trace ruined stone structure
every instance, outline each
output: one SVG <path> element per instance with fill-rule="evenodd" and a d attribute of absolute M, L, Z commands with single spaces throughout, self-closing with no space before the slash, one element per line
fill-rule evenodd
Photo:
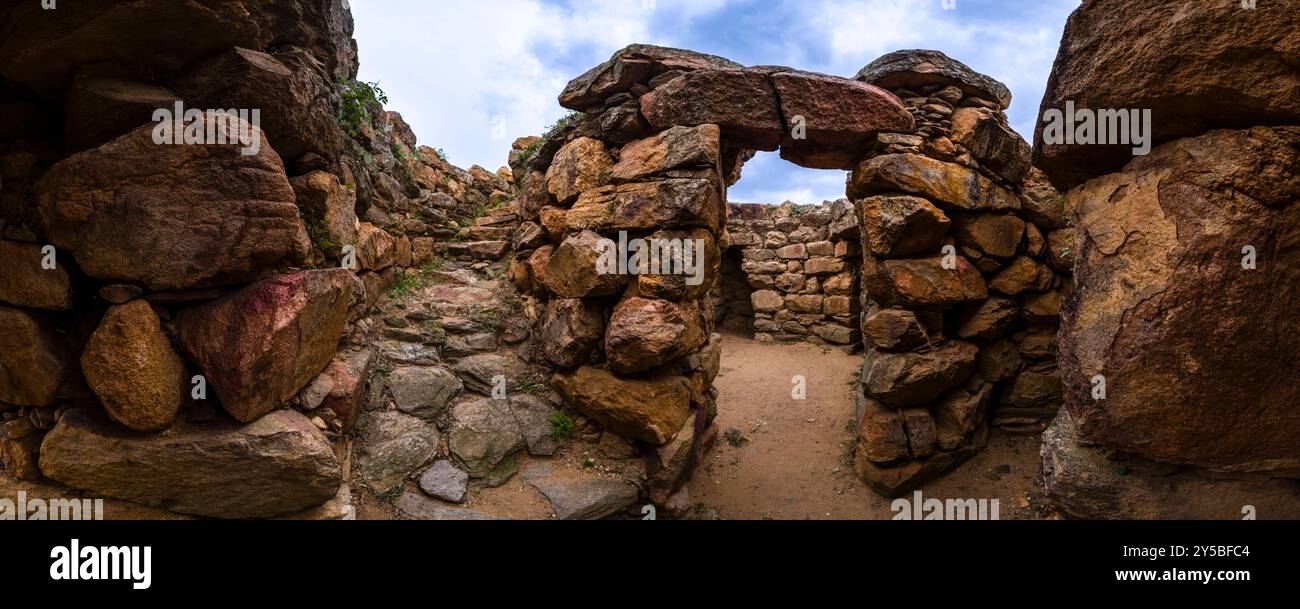
<path fill-rule="evenodd" d="M 668 455 L 673 462 L 693 463 L 713 436 L 711 380 L 718 370 L 714 310 L 746 312 L 720 278 L 718 257 L 733 247 L 743 248 L 740 266 L 750 286 L 754 329 L 786 339 L 813 335 L 832 344 L 852 345 L 858 341 L 857 312 L 868 351 L 863 371 L 857 472 L 881 494 L 902 493 L 947 471 L 984 446 L 990 414 L 1008 427 L 1035 430 L 1054 415 L 1061 391 L 1053 357 L 1057 309 L 1070 252 L 1061 198 L 1045 180 L 1029 171 L 1029 146 L 1009 128 L 1001 111 L 1011 101 L 1005 87 L 936 52 L 904 51 L 877 60 L 852 80 L 776 67 L 743 68 L 723 59 L 670 49 L 633 45 L 569 84 L 559 101 L 581 113 L 546 140 L 522 170 L 528 241 L 516 256 L 518 284 L 548 302 L 539 337 L 548 360 L 560 370 L 554 383 L 569 403 L 615 432 L 656 447 L 680 436 L 686 456 Z M 780 149 L 781 157 L 806 167 L 854 169 L 848 193 L 856 206 L 831 205 L 796 219 L 795 208 L 724 207 L 726 185 L 734 183 L 751 151 Z M 614 239 L 621 230 L 638 237 L 692 236 L 706 241 L 708 279 L 701 289 L 684 288 L 679 277 L 601 275 L 595 272 L 602 238 Z M 862 250 L 860 297 L 856 270 L 845 263 Z M 653 402 L 627 400 L 626 395 L 653 395 Z"/>
<path fill-rule="evenodd" d="M 1237 518 L 1246 504 L 1268 517 L 1300 517 L 1300 376 L 1300 109 L 1300 16 L 1279 6 L 1241 12 L 1215 3 L 1085 1 L 1070 23 L 1042 108 L 1152 108 L 1156 150 L 1136 159 L 1126 147 L 1028 145 L 1006 125 L 1007 87 L 936 51 L 895 51 L 848 79 L 773 66 L 751 67 L 689 51 L 633 44 L 568 84 L 558 101 L 575 112 L 544 135 L 515 141 L 508 169 L 458 168 L 416 138 L 373 86 L 358 82 L 351 18 L 343 0 L 88 1 L 43 16 L 37 3 L 7 3 L 0 14 L 0 490 L 107 497 L 111 517 L 349 518 L 355 516 L 429 519 L 638 517 L 647 502 L 674 518 L 693 512 L 684 486 L 717 436 L 717 377 L 726 325 L 776 343 L 803 340 L 865 354 L 856 394 L 855 474 L 880 495 L 900 495 L 946 473 L 985 446 L 990 429 L 1042 434 L 1042 486 L 1068 516 Z M 728 204 L 727 192 L 755 151 L 775 151 L 802 167 L 851 171 L 844 200 L 820 206 Z M 644 272 L 619 248 L 636 240 L 689 245 L 696 267 Z M 159 144 L 157 112 L 180 104 L 198 139 L 233 129 L 246 140 Z M 524 514 L 463 504 L 512 480 L 536 490 Z M 257 108 L 260 122 L 217 110 Z"/>
<path fill-rule="evenodd" d="M 732 327 L 765 342 L 807 341 L 823 345 L 835 345 L 854 353 L 862 344 L 858 324 L 858 274 L 861 264 L 857 216 L 849 202 L 842 200 L 826 205 L 794 205 L 728 204 L 728 227 L 730 246 L 724 253 L 720 292 L 717 296 L 717 321 L 730 322 Z"/>

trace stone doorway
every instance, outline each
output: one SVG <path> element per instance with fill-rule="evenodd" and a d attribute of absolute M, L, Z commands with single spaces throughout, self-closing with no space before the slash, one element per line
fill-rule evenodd
<path fill-rule="evenodd" d="M 778 67 L 745 68 L 723 58 L 634 44 L 569 84 L 559 102 L 579 113 L 547 138 L 525 168 L 523 214 L 543 227 L 535 251 L 522 251 L 539 301 L 544 353 L 561 353 L 554 384 L 569 405 L 608 430 L 638 442 L 650 452 L 651 500 L 670 503 L 719 434 L 717 377 L 728 315 L 739 314 L 735 250 L 750 293 L 756 337 L 835 345 L 852 352 L 861 340 L 866 360 L 852 395 L 855 438 L 853 471 L 879 495 L 896 496 L 935 480 L 985 448 L 1000 405 L 1012 407 L 1003 422 L 1032 429 L 1061 400 L 1052 340 L 1071 247 L 1053 235 L 1063 218 L 1056 192 L 1029 171 L 1027 144 L 1006 125 L 1006 87 L 937 52 L 901 52 L 882 57 L 851 80 Z M 806 168 L 850 170 L 846 200 L 817 209 L 728 206 L 726 193 L 755 151 L 779 151 L 781 158 Z M 592 272 L 604 241 L 625 234 L 701 239 L 708 262 L 703 290 L 667 276 L 616 277 Z"/>

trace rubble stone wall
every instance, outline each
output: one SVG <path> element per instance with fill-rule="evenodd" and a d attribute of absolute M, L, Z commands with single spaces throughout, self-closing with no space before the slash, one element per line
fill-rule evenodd
<path fill-rule="evenodd" d="M 728 205 L 728 231 L 731 237 L 728 253 L 737 253 L 739 263 L 735 269 L 748 289 L 725 291 L 718 296 L 718 317 L 720 322 L 730 310 L 746 319 L 741 329 L 763 342 L 807 341 L 816 344 L 837 346 L 852 352 L 860 348 L 858 282 L 857 277 L 861 264 L 857 216 L 847 199 L 821 205 L 799 205 L 788 203 L 778 206 L 733 203 Z"/>

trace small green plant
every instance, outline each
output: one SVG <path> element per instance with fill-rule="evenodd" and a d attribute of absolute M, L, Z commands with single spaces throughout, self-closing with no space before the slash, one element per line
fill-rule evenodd
<path fill-rule="evenodd" d="M 500 311 L 489 305 L 479 305 L 470 313 L 470 318 L 483 332 L 498 333 L 502 328 L 502 321 Z"/>
<path fill-rule="evenodd" d="M 448 162 L 448 156 L 442 148 L 436 148 L 435 153 L 439 159 L 445 163 Z"/>
<path fill-rule="evenodd" d="M 441 257 L 436 257 L 424 265 L 421 269 L 421 273 L 427 273 L 438 272 L 443 269 L 445 262 Z"/>
<path fill-rule="evenodd" d="M 589 457 L 584 457 L 581 462 L 582 467 L 587 468 L 593 468 L 595 465 L 595 460 Z"/>
<path fill-rule="evenodd" d="M 552 436 L 556 441 L 563 442 L 569 439 L 573 436 L 576 426 L 575 421 L 567 413 L 561 412 L 556 412 L 548 418 L 553 430 Z"/>
<path fill-rule="evenodd" d="M 341 100 L 338 119 L 345 131 L 355 138 L 359 137 L 363 125 L 370 124 L 372 119 L 371 108 L 377 106 L 381 107 L 389 101 L 386 95 L 377 82 L 370 83 L 355 81 L 339 80 Z"/>
<path fill-rule="evenodd" d="M 531 161 L 538 153 L 544 143 L 544 139 L 538 139 L 524 148 L 521 152 L 524 162 Z"/>
<path fill-rule="evenodd" d="M 396 298 L 425 286 L 425 278 L 418 272 L 408 272 L 402 276 L 391 290 L 389 294 L 390 298 Z"/>
<path fill-rule="evenodd" d="M 330 238 L 328 229 L 323 218 L 315 217 L 308 217 L 304 219 L 308 230 L 309 236 L 315 247 L 326 252 L 331 252 L 339 250 L 341 246 Z"/>

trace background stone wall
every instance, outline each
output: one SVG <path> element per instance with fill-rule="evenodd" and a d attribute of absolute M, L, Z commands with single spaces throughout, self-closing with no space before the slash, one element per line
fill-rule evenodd
<path fill-rule="evenodd" d="M 728 324 L 728 316 L 734 316 L 729 326 L 765 342 L 807 341 L 816 344 L 838 346 L 851 353 L 860 348 L 858 274 L 861 263 L 857 216 L 846 199 L 819 205 L 798 205 L 787 203 L 779 206 L 733 203 L 728 205 L 728 230 L 732 240 L 724 255 L 723 275 L 717 310 L 718 323 Z"/>

